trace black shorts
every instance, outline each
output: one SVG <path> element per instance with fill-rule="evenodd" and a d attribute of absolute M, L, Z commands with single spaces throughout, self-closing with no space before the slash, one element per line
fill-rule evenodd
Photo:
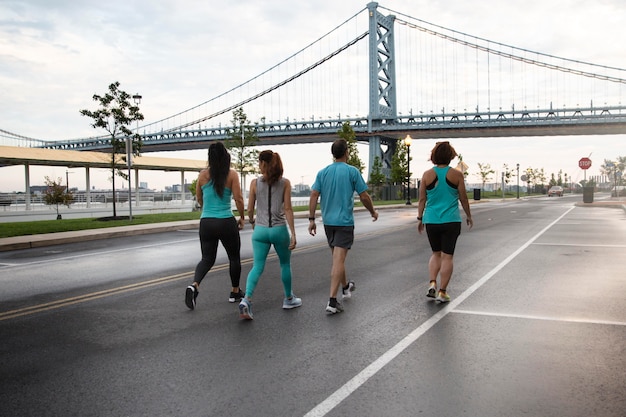
<path fill-rule="evenodd" d="M 331 248 L 335 247 L 339 247 L 347 249 L 350 249 L 353 243 L 354 239 L 354 226 L 334 226 L 324 225 L 324 227 L 328 243 Z"/>
<path fill-rule="evenodd" d="M 461 222 L 450 222 L 452 223 L 434 224 L 425 224 L 426 229 L 430 245 L 433 252 L 442 252 L 450 255 L 454 254 L 457 239 L 461 231 Z"/>

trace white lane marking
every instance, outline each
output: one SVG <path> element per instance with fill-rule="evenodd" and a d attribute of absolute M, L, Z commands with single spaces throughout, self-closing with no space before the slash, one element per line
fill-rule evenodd
<path fill-rule="evenodd" d="M 626 326 L 626 322 L 612 321 L 588 319 L 544 316 L 537 316 L 517 314 L 486 312 L 463 310 L 454 310 L 453 313 L 461 314 L 478 315 L 495 317 L 516 318 L 534 320 L 538 320 L 562 322 L 580 323 L 587 324 L 598 324 L 607 325 Z"/>
<path fill-rule="evenodd" d="M 626 248 L 626 245 L 613 245 L 599 244 L 577 243 L 533 243 L 533 245 L 556 246 L 561 246 L 584 247 L 588 247 L 609 248 Z"/>
<path fill-rule="evenodd" d="M 549 229 L 576 207 L 570 207 L 568 210 L 535 235 L 465 291 L 419 326 L 410 333 L 403 339 L 356 375 L 323 401 L 308 412 L 304 417 L 323 417 L 338 405 L 352 393 L 365 383 L 379 371 L 442 319 L 456 307 L 471 295 L 483 285 Z"/>
<path fill-rule="evenodd" d="M 37 264 L 50 263 L 86 257 L 92 257 L 107 254 L 130 251 L 140 249 L 144 249 L 168 245 L 188 242 L 193 241 L 198 239 L 185 239 L 181 240 L 162 242 L 153 244 L 133 246 L 124 248 L 107 250 L 67 256 L 62 257 L 58 257 L 51 259 L 46 260 L 34 261 L 24 263 L 14 264 L 11 266 L 28 266 Z"/>

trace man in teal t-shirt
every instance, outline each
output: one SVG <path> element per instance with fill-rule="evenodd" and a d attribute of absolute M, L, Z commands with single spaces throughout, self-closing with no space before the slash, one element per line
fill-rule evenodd
<path fill-rule="evenodd" d="M 332 143 L 331 151 L 335 160 L 332 164 L 319 171 L 313 185 L 309 205 L 309 233 L 314 236 L 316 232 L 315 213 L 319 197 L 324 227 L 328 243 L 331 249 L 332 259 L 330 297 L 326 310 L 330 315 L 343 311 L 343 306 L 337 300 L 337 293 L 341 284 L 343 298 L 350 298 L 355 286 L 353 281 L 348 282 L 346 278 L 345 261 L 348 251 L 351 247 L 354 239 L 354 193 L 358 194 L 361 202 L 370 213 L 375 222 L 378 217 L 378 213 L 374 208 L 371 198 L 367 192 L 367 186 L 357 168 L 347 164 L 348 156 L 348 142 L 344 139 L 339 139 Z"/>

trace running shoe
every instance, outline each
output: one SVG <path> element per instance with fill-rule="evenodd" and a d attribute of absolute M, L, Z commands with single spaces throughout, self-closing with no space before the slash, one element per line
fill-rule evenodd
<path fill-rule="evenodd" d="M 437 289 L 436 288 L 436 281 L 430 281 L 430 285 L 427 293 L 426 296 L 432 298 L 436 298 Z"/>
<path fill-rule="evenodd" d="M 186 288 L 185 299 L 185 303 L 189 309 L 193 310 L 195 308 L 196 304 L 196 299 L 198 295 L 198 291 L 194 285 L 191 285 Z"/>
<path fill-rule="evenodd" d="M 239 301 L 245 297 L 245 295 L 241 289 L 239 289 L 238 292 L 230 292 L 229 299 L 228 301 L 231 303 L 235 303 L 235 302 Z"/>
<path fill-rule="evenodd" d="M 336 314 L 344 311 L 343 307 L 341 303 L 338 302 L 337 301 L 335 306 L 331 306 L 330 302 L 329 302 L 326 308 L 326 312 L 330 313 L 331 314 Z"/>
<path fill-rule="evenodd" d="M 291 298 L 286 298 L 283 300 L 283 304 L 282 308 L 285 309 L 291 309 L 299 307 L 303 304 L 301 298 L 296 297 L 293 293 L 292 294 Z"/>
<path fill-rule="evenodd" d="M 253 320 L 253 317 L 251 303 L 248 299 L 244 298 L 240 300 L 239 306 L 240 318 L 249 320 Z"/>
<path fill-rule="evenodd" d="M 353 292 L 355 289 L 355 284 L 353 281 L 349 281 L 346 288 L 343 288 L 342 286 L 342 295 L 343 299 L 347 299 L 351 298 L 352 294 L 352 290 Z"/>
<path fill-rule="evenodd" d="M 441 303 L 445 303 L 450 302 L 451 299 L 447 292 L 443 291 L 439 291 L 437 296 L 435 299 L 435 301 L 437 301 Z"/>

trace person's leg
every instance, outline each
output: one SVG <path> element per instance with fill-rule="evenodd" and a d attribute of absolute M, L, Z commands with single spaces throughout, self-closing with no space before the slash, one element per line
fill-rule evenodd
<path fill-rule="evenodd" d="M 348 250 L 347 248 L 335 247 L 331 248 L 332 254 L 331 282 L 330 291 L 330 298 L 336 298 L 340 285 L 346 286 L 345 260 L 347 256 Z"/>
<path fill-rule="evenodd" d="M 445 253 L 441 253 L 440 260 L 439 265 L 440 263 L 440 275 L 441 281 L 440 286 L 440 290 L 446 291 L 449 282 L 453 271 L 453 255 Z"/>
<path fill-rule="evenodd" d="M 199 230 L 200 242 L 202 257 L 200 261 L 196 266 L 194 274 L 194 279 L 191 285 L 188 286 L 185 291 L 185 303 L 189 309 L 195 309 L 197 296 L 199 292 L 198 290 L 200 283 L 214 264 L 216 258 L 218 243 L 218 239 L 213 228 L 212 219 L 201 219 Z"/>
<path fill-rule="evenodd" d="M 265 267 L 267 257 L 271 246 L 269 240 L 269 228 L 260 226 L 256 226 L 252 235 L 253 261 L 253 266 L 247 277 L 245 295 L 247 299 L 251 299 L 254 293 L 256 286 Z"/>
<path fill-rule="evenodd" d="M 444 302 L 450 301 L 450 297 L 447 293 L 447 287 L 450 281 L 453 271 L 453 257 L 457 240 L 461 229 L 461 223 L 457 222 L 453 223 L 444 224 L 445 229 L 442 235 L 442 251 L 440 265 L 440 273 L 441 283 L 439 293 L 436 300 Z"/>
<path fill-rule="evenodd" d="M 193 285 L 198 288 L 201 282 L 215 263 L 218 245 L 218 240 L 213 219 L 201 219 L 199 230 L 200 242 L 202 257 L 195 269 Z"/>
<path fill-rule="evenodd" d="M 433 251 L 428 263 L 429 277 L 430 282 L 437 280 L 437 277 L 440 273 L 442 265 L 442 251 Z"/>
<path fill-rule="evenodd" d="M 281 270 L 281 279 L 283 286 L 285 298 L 290 298 L 292 295 L 292 274 L 290 261 L 291 255 L 291 249 L 289 251 L 290 237 L 287 226 L 280 226 L 271 229 L 271 237 L 270 239 L 278 256 Z"/>
<path fill-rule="evenodd" d="M 232 218 L 224 219 L 222 232 L 220 236 L 220 239 L 226 251 L 229 261 L 229 271 L 233 293 L 238 293 L 240 289 L 241 264 L 240 257 L 240 249 L 241 245 L 239 232 L 236 219 L 233 216 Z"/>
<path fill-rule="evenodd" d="M 430 246 L 431 246 L 432 254 L 429 260 L 428 267 L 429 286 L 427 294 L 427 297 L 435 298 L 437 289 L 437 278 L 440 273 L 441 265 L 442 230 L 441 225 L 433 224 L 426 224 L 426 230 Z"/>

